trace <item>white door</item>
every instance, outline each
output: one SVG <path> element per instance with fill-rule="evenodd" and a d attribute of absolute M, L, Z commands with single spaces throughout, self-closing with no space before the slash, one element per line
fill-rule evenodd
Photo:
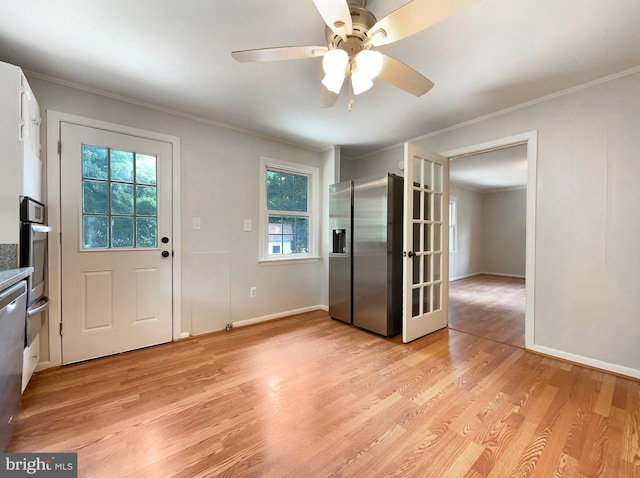
<path fill-rule="evenodd" d="M 447 326 L 448 314 L 448 226 L 448 159 L 406 142 L 404 164 L 404 237 L 403 292 L 404 296 L 403 319 L 403 341 L 406 343 Z"/>
<path fill-rule="evenodd" d="M 172 341 L 172 256 L 171 191 L 172 146 L 168 143 L 62 122 L 60 131 L 61 147 L 62 321 L 62 362 L 66 364 Z"/>

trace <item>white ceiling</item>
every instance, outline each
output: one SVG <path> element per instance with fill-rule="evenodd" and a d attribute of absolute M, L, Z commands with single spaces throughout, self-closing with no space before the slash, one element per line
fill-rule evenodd
<path fill-rule="evenodd" d="M 527 185 L 527 146 L 523 144 L 502 149 L 452 159 L 450 163 L 450 182 L 480 192 L 490 192 L 523 187 Z"/>
<path fill-rule="evenodd" d="M 357 97 L 354 110 L 349 112 L 345 92 L 331 110 L 317 107 L 322 73 L 320 58 L 262 63 L 239 63 L 232 59 L 230 51 L 277 46 L 325 44 L 324 24 L 311 0 L 188 0 L 0 0 L 0 60 L 19 65 L 28 72 L 64 80 L 150 104 L 319 149 L 341 144 L 344 157 L 357 158 L 367 153 L 640 65 L 640 0 L 485 0 L 424 31 L 379 49 L 405 63 L 434 81 L 435 87 L 419 99 L 380 81 L 369 91 Z M 403 4 L 404 0 L 371 0 L 367 7 L 379 18 Z"/>

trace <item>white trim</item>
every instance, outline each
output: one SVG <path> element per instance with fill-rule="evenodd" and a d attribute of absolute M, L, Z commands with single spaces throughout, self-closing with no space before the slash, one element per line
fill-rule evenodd
<path fill-rule="evenodd" d="M 320 257 L 320 228 L 321 224 L 320 192 L 322 185 L 319 171 L 317 167 L 274 159 L 266 157 L 260 157 L 260 216 L 259 231 L 260 235 L 259 244 L 259 264 L 265 264 L 280 263 L 278 264 L 294 263 L 298 264 L 302 261 L 317 261 Z M 308 214 L 310 218 L 311 225 L 309 233 L 310 239 L 310 250 L 308 254 L 298 254 L 287 256 L 270 257 L 268 253 L 268 236 L 267 231 L 268 223 L 266 197 L 266 171 L 269 167 L 308 176 L 309 180 L 308 201 L 309 209 Z"/>
<path fill-rule="evenodd" d="M 528 348 L 533 351 L 541 354 L 575 363 L 580 365 L 584 365 L 598 369 L 633 378 L 640 379 L 640 370 L 606 362 L 591 358 L 539 345 L 534 345 Z"/>
<path fill-rule="evenodd" d="M 218 127 L 248 135 L 308 150 L 314 152 L 322 152 L 332 147 L 332 146 L 321 148 L 291 141 L 281 138 L 264 134 L 199 116 L 160 106 L 155 104 L 116 94 L 107 91 L 54 77 L 27 70 L 24 70 L 25 75 L 29 77 L 33 77 L 47 82 L 67 87 L 123 102 L 165 113 L 171 115 Z"/>
<path fill-rule="evenodd" d="M 484 273 L 478 272 L 474 273 L 473 273 L 455 277 L 452 278 L 452 277 L 449 278 L 449 282 L 465 279 L 477 276 L 482 274 Z"/>
<path fill-rule="evenodd" d="M 61 220 L 60 161 L 58 150 L 58 144 L 62 122 L 66 122 L 144 138 L 172 144 L 173 164 L 172 211 L 173 243 L 173 316 L 172 337 L 175 341 L 181 334 L 182 269 L 181 262 L 181 195 L 180 138 L 174 136 L 158 133 L 51 110 L 47 110 L 46 166 L 47 176 L 47 215 L 49 224 L 53 229 L 48 249 L 48 283 L 50 304 L 49 311 L 49 362 L 41 362 L 51 367 L 62 365 L 62 343 L 59 332 L 61 320 L 61 259 L 60 234 Z"/>
<path fill-rule="evenodd" d="M 577 92 L 585 89 L 612 81 L 638 73 L 640 73 L 640 66 L 629 69 L 575 86 L 541 97 L 501 110 L 448 127 L 408 140 L 408 142 L 414 143 L 468 126 L 475 124 L 497 117 L 556 98 Z M 343 157 L 348 160 L 359 160 L 397 148 L 407 141 L 403 141 L 356 157 Z"/>
<path fill-rule="evenodd" d="M 233 327 L 240 327 L 259 323 L 300 314 L 313 311 L 318 310 L 328 311 L 328 307 L 323 305 L 317 305 L 288 311 L 280 312 L 273 314 L 257 317 L 255 318 L 231 322 Z"/>
<path fill-rule="evenodd" d="M 495 272 L 480 272 L 479 275 L 488 275 L 502 277 L 515 278 L 522 279 L 526 279 L 526 275 L 516 274 L 511 274 Z"/>
<path fill-rule="evenodd" d="M 526 212 L 526 264 L 525 281 L 526 297 L 525 320 L 525 348 L 530 349 L 534 348 L 535 332 L 535 295 L 536 215 L 537 187 L 537 130 L 511 136 L 457 149 L 439 153 L 448 158 L 472 154 L 477 154 L 492 149 L 521 144 L 527 144 L 527 189 Z"/>

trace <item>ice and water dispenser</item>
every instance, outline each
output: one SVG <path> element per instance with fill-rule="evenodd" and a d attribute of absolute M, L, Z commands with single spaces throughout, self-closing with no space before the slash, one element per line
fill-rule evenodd
<path fill-rule="evenodd" d="M 332 252 L 334 253 L 343 254 L 347 253 L 346 243 L 347 239 L 346 234 L 346 229 L 333 229 L 333 245 Z"/>

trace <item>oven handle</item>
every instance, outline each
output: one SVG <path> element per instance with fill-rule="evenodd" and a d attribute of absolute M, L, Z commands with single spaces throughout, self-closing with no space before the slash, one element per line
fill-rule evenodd
<path fill-rule="evenodd" d="M 52 227 L 48 226 L 32 224 L 31 227 L 34 232 L 38 232 L 47 233 L 52 231 L 53 229 Z"/>
<path fill-rule="evenodd" d="M 50 303 L 49 298 L 43 295 L 35 304 L 28 308 L 27 313 L 27 317 L 31 317 L 35 315 L 40 313 L 48 308 Z"/>

